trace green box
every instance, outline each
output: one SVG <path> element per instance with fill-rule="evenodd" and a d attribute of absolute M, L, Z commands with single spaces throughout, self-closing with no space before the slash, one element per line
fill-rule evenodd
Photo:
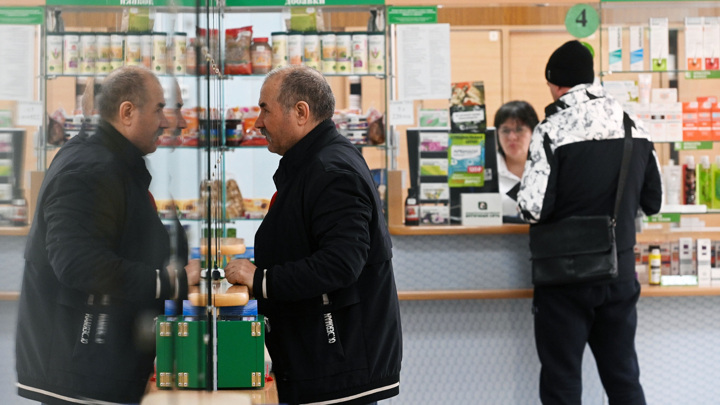
<path fill-rule="evenodd" d="M 172 317 L 160 316 L 156 328 L 157 362 L 157 387 L 163 389 L 171 388 L 188 389 L 204 389 L 206 385 L 206 353 L 207 345 L 203 339 L 207 329 L 206 321 L 176 319 Z M 265 378 L 264 367 L 264 317 L 258 316 L 256 321 L 228 320 L 217 320 L 217 344 L 218 358 L 217 375 L 217 388 L 255 388 L 264 387 Z"/>

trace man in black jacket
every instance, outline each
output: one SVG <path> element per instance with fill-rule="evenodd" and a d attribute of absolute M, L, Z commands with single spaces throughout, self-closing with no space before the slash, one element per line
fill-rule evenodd
<path fill-rule="evenodd" d="M 274 177 L 277 192 L 272 204 L 255 237 L 255 264 L 243 259 L 230 262 L 225 269 L 226 279 L 233 283 L 247 285 L 258 302 L 259 311 L 266 316 L 266 343 L 273 362 L 280 402 L 295 404 L 366 404 L 398 395 L 402 351 L 401 327 L 397 293 L 393 275 L 391 242 L 384 219 L 381 202 L 366 163 L 356 147 L 336 131 L 332 118 L 335 103 L 331 88 L 321 74 L 305 66 L 291 66 L 269 72 L 261 90 L 259 105 L 262 109 L 255 124 L 268 140 L 270 151 L 283 156 Z"/>
<path fill-rule="evenodd" d="M 163 109 L 166 103 L 159 80 L 147 69 L 136 67 L 122 67 L 104 78 L 98 99 L 98 109 L 102 119 L 94 136 L 80 134 L 68 141 L 53 159 L 40 190 L 37 209 L 25 252 L 25 268 L 19 306 L 16 345 L 18 392 L 22 396 L 49 404 L 139 403 L 153 369 L 154 345 L 138 338 L 147 326 L 143 322 L 162 312 L 164 299 L 178 298 L 188 291 L 183 266 L 171 266 L 171 244 L 168 233 L 158 216 L 148 189 L 151 179 L 143 156 L 155 151 L 157 138 L 168 125 Z M 190 275 L 193 282 L 199 278 L 197 268 Z"/>
<path fill-rule="evenodd" d="M 633 146 L 626 183 L 616 218 L 616 236 L 618 275 L 616 279 L 549 287 L 535 286 L 534 293 L 535 340 L 541 364 L 540 395 L 543 405 L 580 404 L 582 389 L 581 369 L 583 352 L 587 343 L 593 352 L 601 379 L 611 405 L 645 405 L 644 393 L 639 380 L 639 368 L 635 347 L 635 334 L 637 323 L 636 305 L 641 290 L 635 275 L 635 216 L 640 208 L 648 215 L 659 212 L 662 198 L 662 187 L 657 155 L 642 122 L 631 116 L 634 125 L 631 129 Z M 554 102 L 547 107 L 545 120 L 534 129 L 530 146 L 529 159 L 522 177 L 518 203 L 524 217 L 533 224 L 558 221 L 572 216 L 609 215 L 613 213 L 623 152 L 625 131 L 622 106 L 598 84 L 594 84 L 593 58 L 589 50 L 578 41 L 570 41 L 558 48 L 549 59 L 545 74 Z"/>

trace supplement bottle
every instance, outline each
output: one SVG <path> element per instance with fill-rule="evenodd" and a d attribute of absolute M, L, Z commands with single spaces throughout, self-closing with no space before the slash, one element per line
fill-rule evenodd
<path fill-rule="evenodd" d="M 269 44 L 267 37 L 257 37 L 259 38 L 254 38 L 250 47 L 250 51 L 252 64 L 252 74 L 264 74 L 268 73 L 272 66 L 272 49 Z"/>
<path fill-rule="evenodd" d="M 650 250 L 648 258 L 649 270 L 648 277 L 649 275 L 649 285 L 660 285 L 661 281 L 661 255 L 659 246 L 654 245 L 650 246 Z"/>

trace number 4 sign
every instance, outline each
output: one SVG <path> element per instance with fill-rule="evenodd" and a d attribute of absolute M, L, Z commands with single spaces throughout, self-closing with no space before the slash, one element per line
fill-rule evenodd
<path fill-rule="evenodd" d="M 597 29 L 599 25 L 599 16 L 596 10 L 593 6 L 585 4 L 579 4 L 570 8 L 565 19 L 565 25 L 568 32 L 576 38 L 584 38 L 593 34 Z"/>

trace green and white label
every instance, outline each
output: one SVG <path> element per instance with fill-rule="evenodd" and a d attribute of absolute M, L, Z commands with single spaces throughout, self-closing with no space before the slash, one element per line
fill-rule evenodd
<path fill-rule="evenodd" d="M 698 141 L 694 142 L 674 142 L 674 149 L 677 151 L 681 151 L 686 150 L 684 151 L 695 150 L 709 150 L 713 149 L 714 142 L 710 141 Z"/>
<path fill-rule="evenodd" d="M 0 7 L 0 24 L 27 25 L 42 25 L 44 22 L 44 13 L 43 8 L 39 7 Z"/>
<path fill-rule="evenodd" d="M 437 23 L 437 7 L 433 6 L 429 6 L 425 7 L 389 7 L 387 12 L 389 24 L 432 24 Z"/>
<path fill-rule="evenodd" d="M 679 223 L 680 221 L 681 214 L 677 213 L 663 213 L 659 214 L 653 215 L 646 217 L 644 221 L 648 223 Z"/>

